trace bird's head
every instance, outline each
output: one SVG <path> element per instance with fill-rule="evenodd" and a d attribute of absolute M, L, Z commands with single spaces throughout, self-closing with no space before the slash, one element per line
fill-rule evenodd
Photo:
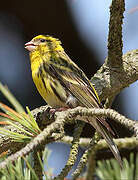
<path fill-rule="evenodd" d="M 58 39 L 51 37 L 53 36 L 43 35 L 39 35 L 35 37 L 32 40 L 25 44 L 25 48 L 31 52 L 38 51 L 46 51 L 44 52 L 53 51 L 58 51 L 63 50 L 62 46 L 61 45 L 61 41 L 58 40 Z"/>

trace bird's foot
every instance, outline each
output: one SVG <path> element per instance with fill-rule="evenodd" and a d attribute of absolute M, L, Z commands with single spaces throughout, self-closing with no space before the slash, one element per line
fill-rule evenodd
<path fill-rule="evenodd" d="M 60 112 L 68 110 L 70 108 L 64 107 L 60 107 L 62 108 L 51 108 L 49 112 L 52 114 L 55 114 L 56 112 Z"/>

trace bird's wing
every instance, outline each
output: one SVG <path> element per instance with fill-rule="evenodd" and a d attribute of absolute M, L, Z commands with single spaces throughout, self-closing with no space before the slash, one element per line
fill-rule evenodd
<path fill-rule="evenodd" d="M 68 56 L 65 58 L 60 58 L 60 63 L 56 64 L 54 64 L 55 61 L 51 62 L 53 63 L 45 64 L 45 71 L 46 71 L 54 78 L 59 80 L 62 85 L 72 96 L 76 98 L 80 105 L 88 108 L 95 108 L 93 107 L 100 108 L 98 107 L 102 108 L 102 106 L 100 103 L 100 101 L 94 87 L 93 86 L 81 69 L 74 63 L 70 60 Z M 99 117 L 95 118 L 100 121 L 114 136 L 114 132 L 112 129 L 106 121 L 105 118 L 97 118 Z M 65 62 L 68 57 L 69 64 L 65 63 Z"/>
<path fill-rule="evenodd" d="M 75 96 L 80 103 L 87 107 L 101 107 L 99 98 L 94 88 L 86 76 L 83 72 L 76 64 L 71 61 L 67 55 L 64 57 L 62 53 L 62 58 L 60 54 L 59 61 L 59 63 L 54 63 L 57 62 L 53 60 L 52 63 L 47 64 L 46 66 L 47 70 L 49 67 L 49 72 L 54 78 L 58 78 L 59 80 L 65 87 L 67 89 L 71 92 L 71 94 Z"/>

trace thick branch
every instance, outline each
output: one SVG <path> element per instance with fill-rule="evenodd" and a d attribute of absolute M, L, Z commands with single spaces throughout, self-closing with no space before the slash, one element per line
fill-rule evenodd
<path fill-rule="evenodd" d="M 123 15 L 125 8 L 125 4 L 124 0 L 112 0 L 112 3 L 110 9 L 110 18 L 109 27 L 108 44 L 108 57 L 107 61 L 110 67 L 115 68 L 117 68 L 121 69 L 122 67 L 122 49 L 123 45 L 122 38 L 122 31 Z"/>
<path fill-rule="evenodd" d="M 7 153 L 11 154 L 12 151 L 12 153 L 15 152 L 21 148 L 24 148 L 22 147 L 26 144 L 15 142 L 13 142 L 10 137 L 9 137 L 5 135 L 0 135 L 0 154 L 9 150 L 11 150 Z M 20 131 L 18 130 L 12 126 L 10 124 L 9 126 L 5 126 L 5 129 L 9 131 L 16 132 Z"/>
<path fill-rule="evenodd" d="M 125 88 L 129 86 L 131 84 L 138 80 L 138 48 L 137 50 L 133 50 L 127 53 L 123 56 L 122 68 L 117 68 L 109 67 L 109 65 L 106 58 L 105 62 L 97 72 L 91 79 L 91 80 L 95 87 L 101 100 L 106 100 L 106 98 L 114 97 L 115 96 Z"/>

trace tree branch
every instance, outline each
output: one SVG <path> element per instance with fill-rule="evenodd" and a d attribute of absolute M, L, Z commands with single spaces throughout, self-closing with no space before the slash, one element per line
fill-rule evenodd
<path fill-rule="evenodd" d="M 12 162 L 18 159 L 18 157 L 26 156 L 28 153 L 32 151 L 40 145 L 38 144 L 44 144 L 46 143 L 45 140 L 55 132 L 58 130 L 62 129 L 65 123 L 70 123 L 74 122 L 75 119 L 81 118 L 82 121 L 87 121 L 87 118 L 85 117 L 100 116 L 105 116 L 115 120 L 116 121 L 122 124 L 131 129 L 136 133 L 136 137 L 138 137 L 138 123 L 129 119 L 125 118 L 125 116 L 121 115 L 117 112 L 111 109 L 104 109 L 96 108 L 90 109 L 79 107 L 76 108 L 67 110 L 67 111 L 60 112 L 56 112 L 54 117 L 56 121 L 49 125 L 36 137 L 29 143 L 23 148 L 21 150 L 10 156 L 3 162 L 0 164 L 0 168 L 4 168 L 10 160 Z"/>
<path fill-rule="evenodd" d="M 136 148 L 138 145 L 138 139 L 137 141 L 136 137 L 128 137 L 124 138 L 114 139 L 115 144 L 118 146 L 119 150 L 124 149 L 129 149 L 127 150 L 131 149 L 129 150 Z M 108 144 L 104 142 L 106 141 L 102 139 L 103 140 L 100 140 L 97 144 L 96 148 L 99 152 L 99 150 L 104 150 L 108 149 Z M 90 144 L 91 139 L 89 138 L 80 138 L 79 146 L 83 148 L 87 148 L 88 144 Z M 73 138 L 69 136 L 65 136 L 60 140 L 58 142 L 68 143 L 66 144 L 71 144 L 71 143 L 73 139 Z"/>
<path fill-rule="evenodd" d="M 110 7 L 110 16 L 109 27 L 108 44 L 108 57 L 107 62 L 109 66 L 109 67 L 113 68 L 122 69 L 122 50 L 123 45 L 122 38 L 122 31 L 123 15 L 125 8 L 125 1 L 123 0 L 112 0 L 112 3 Z"/>
<path fill-rule="evenodd" d="M 106 58 L 105 62 L 97 72 L 91 79 L 91 81 L 94 85 L 97 92 L 99 96 L 102 101 L 106 100 L 106 98 L 114 97 L 115 96 L 125 88 L 129 86 L 131 84 L 138 80 L 138 49 L 137 49 L 126 53 L 123 57 L 122 67 L 124 67 L 120 69 L 120 68 L 109 67 L 108 61 Z"/>
<path fill-rule="evenodd" d="M 81 173 L 83 169 L 84 168 L 91 157 L 89 156 L 93 155 L 93 158 L 94 162 L 93 160 L 94 163 L 90 165 L 93 165 L 90 167 L 92 171 L 93 171 L 95 164 L 95 148 L 100 139 L 99 133 L 98 135 L 96 131 L 95 134 L 90 142 L 88 147 L 82 156 L 78 165 L 76 169 L 72 175 L 73 176 L 73 180 L 75 180 Z"/>
<path fill-rule="evenodd" d="M 67 162 L 65 166 L 62 170 L 58 176 L 54 177 L 54 179 L 52 180 L 63 180 L 64 178 L 65 177 L 66 177 L 68 173 L 71 169 L 75 162 L 77 158 L 79 143 L 81 133 L 85 124 L 86 123 L 80 122 L 82 123 L 77 123 L 76 126 L 76 130 L 74 132 L 72 140 L 72 144 L 71 142 L 72 146 L 70 152 L 70 154 Z"/>

